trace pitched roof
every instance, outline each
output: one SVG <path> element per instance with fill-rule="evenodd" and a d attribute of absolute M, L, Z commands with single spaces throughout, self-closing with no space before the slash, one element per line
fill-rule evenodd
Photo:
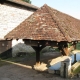
<path fill-rule="evenodd" d="M 18 5 L 22 5 L 22 6 L 30 8 L 34 10 L 40 9 L 38 7 L 28 3 L 21 0 L 2 0 L 4 4 L 4 2 L 6 2 L 10 3 L 14 3 Z"/>
<path fill-rule="evenodd" d="M 17 27 L 5 36 L 5 38 L 12 39 L 23 39 L 38 40 L 43 40 L 58 41 L 70 41 L 68 42 L 73 41 L 80 40 L 80 20 L 74 18 L 68 15 L 56 10 L 52 8 L 47 5 L 45 5 L 43 6 L 35 12 L 29 17 L 25 20 Z"/>

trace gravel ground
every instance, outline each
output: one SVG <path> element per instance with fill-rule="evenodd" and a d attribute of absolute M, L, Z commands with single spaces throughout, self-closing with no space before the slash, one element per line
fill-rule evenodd
<path fill-rule="evenodd" d="M 0 67 L 0 80 L 80 80 L 79 78 L 71 79 L 65 79 L 60 77 L 56 75 L 48 74 L 50 73 L 45 72 L 41 73 L 43 72 L 38 72 L 32 69 L 25 68 L 11 64 L 9 65 L 7 65 Z"/>
<path fill-rule="evenodd" d="M 50 74 L 47 72 L 40 72 L 33 69 L 32 70 L 32 66 L 35 62 L 35 59 L 34 58 L 22 59 L 24 58 L 20 59 L 20 61 L 18 60 L 19 63 L 23 65 L 21 66 L 22 65 L 13 64 L 15 63 L 8 64 L 1 66 L 0 67 L 0 80 L 80 80 L 80 78 L 68 79 L 62 78 L 58 75 Z M 46 60 L 45 60 L 46 62 L 48 61 Z M 22 64 L 23 62 L 24 64 L 25 65 Z"/>

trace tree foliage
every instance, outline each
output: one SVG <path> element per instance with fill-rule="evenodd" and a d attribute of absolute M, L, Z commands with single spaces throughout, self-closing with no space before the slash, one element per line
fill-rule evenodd
<path fill-rule="evenodd" d="M 22 0 L 24 1 L 31 4 L 31 1 L 29 0 Z"/>

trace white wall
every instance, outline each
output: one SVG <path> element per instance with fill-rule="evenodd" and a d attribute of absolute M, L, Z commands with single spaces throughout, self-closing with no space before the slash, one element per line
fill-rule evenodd
<path fill-rule="evenodd" d="M 4 36 L 16 27 L 23 21 L 33 13 L 33 12 L 23 9 L 15 7 L 8 5 L 4 5 L 0 4 L 0 39 L 4 39 Z M 14 55 L 20 51 L 20 50 L 26 52 L 26 49 L 24 48 L 27 48 L 25 44 L 24 45 L 22 40 L 15 41 L 17 40 L 13 40 L 12 43 L 13 50 L 12 48 L 13 54 L 12 52 L 13 56 L 16 56 Z"/>
<path fill-rule="evenodd" d="M 33 12 L 27 10 L 14 7 L 13 6 L 3 5 L 0 4 L 0 40 L 2 38 L 3 39 L 6 34 L 10 32 L 10 31 L 16 27 L 29 16 L 30 16 Z"/>

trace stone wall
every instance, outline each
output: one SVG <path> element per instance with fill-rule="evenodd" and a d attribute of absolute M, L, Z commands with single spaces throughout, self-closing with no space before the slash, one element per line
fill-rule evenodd
<path fill-rule="evenodd" d="M 30 16 L 33 12 L 28 10 L 22 9 L 24 8 L 17 7 L 10 5 L 4 4 L 0 4 L 0 39 L 4 39 L 4 36 L 16 27 L 23 21 Z M 14 57 L 15 53 L 18 53 L 20 50 L 26 52 L 25 48 L 27 48 L 25 44 L 24 45 L 22 40 L 17 41 L 13 40 L 12 43 L 12 47 L 13 47 L 12 51 L 14 52 L 12 52 Z M 21 48 L 22 46 L 22 50 Z"/>
<path fill-rule="evenodd" d="M 70 77 L 71 71 L 71 58 L 69 58 L 61 62 L 61 64 L 60 73 L 61 77 L 67 78 Z"/>
<path fill-rule="evenodd" d="M 35 51 L 31 46 L 24 44 L 23 40 L 21 39 L 20 38 L 17 42 L 17 40 L 13 40 L 12 43 L 13 47 L 12 45 L 13 49 L 12 47 L 12 56 L 14 57 L 18 54 L 22 52 L 23 54 L 23 52 L 28 54 L 31 53 L 35 53 Z"/>
<path fill-rule="evenodd" d="M 10 31 L 16 27 L 29 16 L 33 13 L 33 12 L 23 9 L 22 9 L 8 5 L 4 5 L 0 4 L 0 38 L 2 38 L 3 39 L 6 34 L 10 32 Z"/>

